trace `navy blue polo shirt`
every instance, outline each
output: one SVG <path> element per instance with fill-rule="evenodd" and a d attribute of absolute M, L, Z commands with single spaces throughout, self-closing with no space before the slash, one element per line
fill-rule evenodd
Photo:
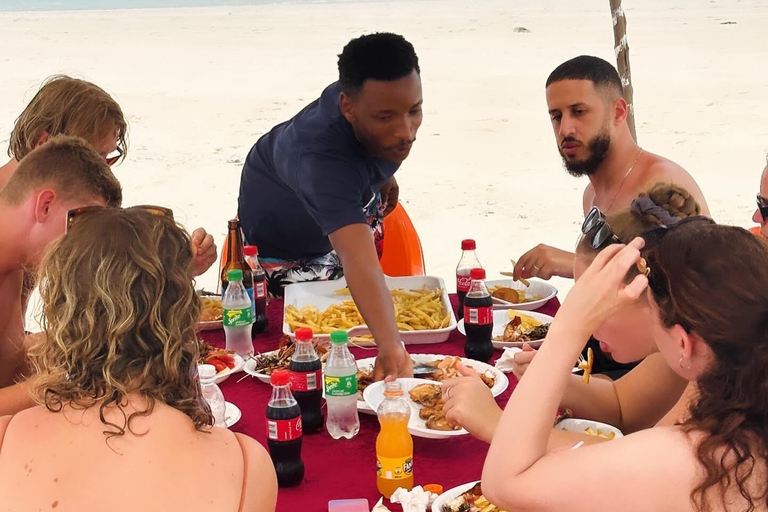
<path fill-rule="evenodd" d="M 341 113 L 339 106 L 341 89 L 337 82 L 325 89 L 320 97 L 288 121 L 278 125 L 259 139 L 249 152 L 243 168 L 238 203 L 238 212 L 247 242 L 258 246 L 262 257 L 294 260 L 324 255 L 332 250 L 328 235 L 347 225 L 368 223 L 364 209 L 387 180 L 396 172 L 400 164 L 371 156 L 357 139 L 350 124 Z"/>

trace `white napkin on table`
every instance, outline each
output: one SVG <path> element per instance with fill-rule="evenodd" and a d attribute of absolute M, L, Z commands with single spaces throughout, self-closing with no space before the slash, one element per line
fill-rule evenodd
<path fill-rule="evenodd" d="M 426 491 L 420 486 L 416 486 L 410 492 L 403 488 L 398 488 L 392 495 L 390 499 L 391 503 L 400 503 L 404 512 L 426 512 L 438 496 L 434 493 Z"/>
<path fill-rule="evenodd" d="M 500 358 L 495 362 L 495 368 L 505 373 L 511 373 L 513 369 L 514 355 L 519 352 L 523 352 L 521 348 L 513 347 L 508 347 L 504 349 L 504 350 Z"/>

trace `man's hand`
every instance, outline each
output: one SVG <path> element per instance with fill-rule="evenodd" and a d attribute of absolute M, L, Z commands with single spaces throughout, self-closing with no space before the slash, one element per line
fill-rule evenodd
<path fill-rule="evenodd" d="M 217 259 L 217 249 L 212 236 L 206 233 L 205 228 L 198 228 L 192 233 L 191 240 L 194 258 L 193 269 L 193 273 L 192 277 L 196 277 L 201 275 L 207 271 Z"/>
<path fill-rule="evenodd" d="M 394 176 L 393 176 L 384 184 L 380 190 L 382 204 L 385 205 L 384 216 L 388 215 L 394 210 L 397 205 L 399 196 L 399 187 Z"/>
<path fill-rule="evenodd" d="M 514 269 L 514 279 L 537 277 L 543 279 L 547 280 L 554 276 L 569 278 L 573 278 L 573 272 L 574 254 L 569 252 L 542 244 L 538 245 L 520 257 Z"/>
<path fill-rule="evenodd" d="M 449 379 L 443 382 L 443 397 L 445 401 L 444 410 L 447 420 L 452 424 L 459 425 L 468 431 L 475 437 L 490 444 L 503 411 L 497 404 L 489 388 L 480 378 L 477 373 L 461 364 L 456 367 L 463 376 L 457 378 Z"/>
<path fill-rule="evenodd" d="M 401 346 L 392 348 L 388 347 L 384 347 L 380 348 L 375 364 L 373 378 L 376 381 L 391 377 L 393 378 L 402 377 L 413 377 L 413 365 L 410 356 L 404 348 Z"/>

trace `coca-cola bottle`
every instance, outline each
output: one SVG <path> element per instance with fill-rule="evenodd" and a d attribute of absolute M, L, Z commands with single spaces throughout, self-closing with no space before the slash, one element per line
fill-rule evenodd
<path fill-rule="evenodd" d="M 476 247 L 475 240 L 467 239 L 462 241 L 461 245 L 463 253 L 456 270 L 457 289 L 458 301 L 458 319 L 462 318 L 464 314 L 464 305 L 465 297 L 470 288 L 471 280 L 470 271 L 475 268 L 483 268 L 478 259 L 475 251 Z"/>
<path fill-rule="evenodd" d="M 465 355 L 469 358 L 484 362 L 488 362 L 492 355 L 494 347 L 492 343 L 493 321 L 493 301 L 484 281 L 486 274 L 484 269 L 478 268 L 470 270 L 471 284 L 464 302 L 464 322 L 466 334 Z"/>
<path fill-rule="evenodd" d="M 304 433 L 315 433 L 321 431 L 323 427 L 322 402 L 322 388 L 323 384 L 322 371 L 322 365 L 313 345 L 313 331 L 308 328 L 300 328 L 295 331 L 295 339 L 296 347 L 289 366 L 291 377 L 291 387 L 293 394 L 301 409 L 302 422 Z"/>
<path fill-rule="evenodd" d="M 254 320 L 252 328 L 252 334 L 254 335 L 263 333 L 267 329 L 268 321 L 266 312 L 267 300 L 267 284 L 265 272 L 258 260 L 258 247 L 249 245 L 244 247 L 244 252 L 245 258 L 251 270 L 252 275 L 253 291 L 252 301 L 253 305 Z"/>
<path fill-rule="evenodd" d="M 302 481 L 304 474 L 304 465 L 301 457 L 302 437 L 302 427 L 301 410 L 290 389 L 290 373 L 284 369 L 271 374 L 271 380 L 273 389 L 270 401 L 266 410 L 268 447 L 276 472 L 279 486 L 288 487 L 297 485 Z"/>

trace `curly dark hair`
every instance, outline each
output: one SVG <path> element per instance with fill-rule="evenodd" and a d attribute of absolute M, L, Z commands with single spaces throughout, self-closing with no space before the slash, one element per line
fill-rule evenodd
<path fill-rule="evenodd" d="M 723 510 L 733 510 L 734 498 L 743 498 L 744 506 L 738 510 L 754 511 L 756 502 L 767 505 L 768 487 L 764 479 L 758 482 L 755 474 L 765 470 L 768 442 L 768 244 L 742 228 L 718 225 L 704 217 L 692 217 L 659 234 L 643 252 L 650 268 L 649 287 L 660 312 L 663 325 L 669 328 L 679 324 L 686 332 L 698 335 L 712 350 L 716 361 L 697 380 L 700 396 L 690 407 L 690 417 L 680 424 L 686 433 L 701 432 L 705 434 L 694 449 L 707 475 L 690 494 L 697 509 L 706 512 L 713 509 L 710 492 L 721 493 Z"/>
<path fill-rule="evenodd" d="M 30 358 L 37 372 L 33 382 L 34 394 L 47 409 L 56 413 L 64 407 L 87 408 L 98 404 L 102 422 L 111 429 L 104 431 L 108 438 L 126 433 L 135 417 L 149 415 L 158 401 L 180 410 L 190 417 L 198 430 L 213 424 L 212 416 L 201 398 L 195 370 L 199 352 L 195 331 L 201 305 L 190 276 L 193 257 L 189 236 L 170 216 L 154 214 L 140 208 L 92 210 L 74 219 L 66 234 L 48 254 L 41 266 L 39 279 L 43 308 L 43 324 L 46 337 L 30 349 Z M 147 409 L 129 414 L 122 425 L 105 421 L 104 411 L 109 406 L 116 406 L 123 414 L 128 394 L 139 392 L 147 401 Z"/>
<path fill-rule="evenodd" d="M 352 94 L 359 92 L 366 80 L 394 81 L 409 76 L 414 70 L 420 74 L 418 59 L 412 44 L 400 35 L 389 33 L 375 33 L 356 38 L 349 42 L 344 48 L 338 59 L 339 80 L 343 93 Z"/>

